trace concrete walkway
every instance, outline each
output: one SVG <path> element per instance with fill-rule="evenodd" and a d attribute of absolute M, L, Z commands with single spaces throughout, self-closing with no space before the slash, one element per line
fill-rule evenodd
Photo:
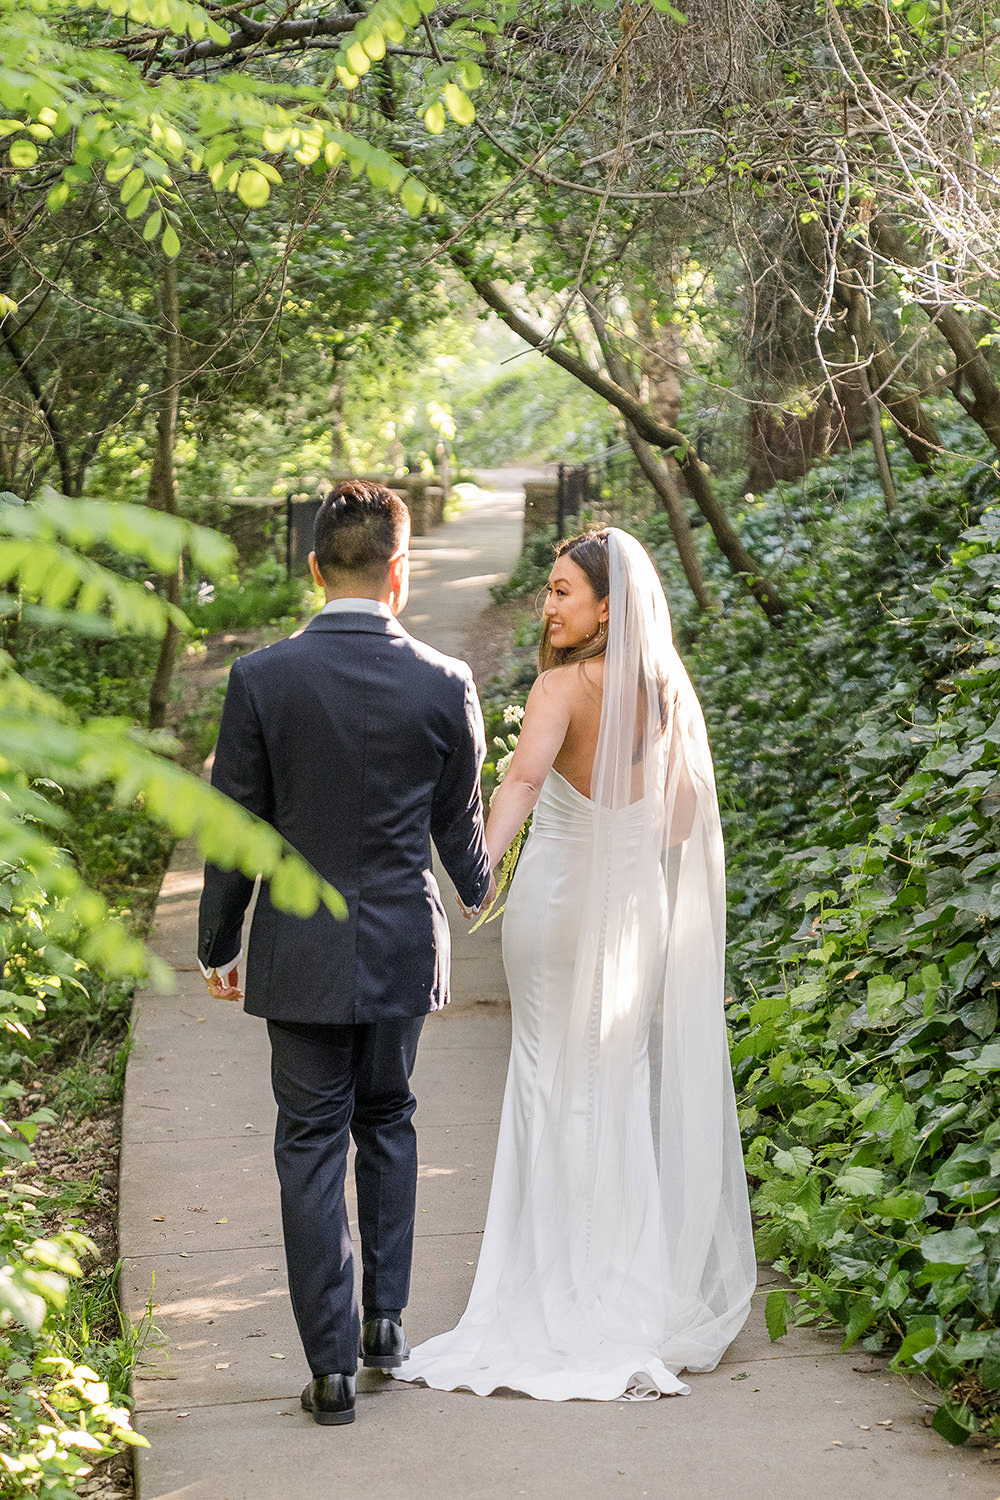
<path fill-rule="evenodd" d="M 141 1500 L 407 1500 L 604 1500 L 645 1496 L 687 1500 L 837 1500 L 854 1495 L 890 1500 L 997 1500 L 1000 1477 L 980 1451 L 950 1449 L 924 1425 L 928 1392 L 912 1390 L 857 1349 L 840 1356 L 837 1336 L 798 1332 L 771 1346 L 763 1327 L 762 1293 L 750 1323 L 715 1374 L 692 1378 L 692 1396 L 653 1403 L 541 1403 L 512 1395 L 484 1398 L 412 1388 L 360 1371 L 358 1421 L 345 1429 L 318 1428 L 299 1409 L 298 1395 L 308 1376 L 287 1300 L 270 1136 L 273 1124 L 264 1026 L 234 1006 L 210 1001 L 193 959 L 200 874 L 189 847 L 179 846 L 158 905 L 154 946 L 179 971 L 176 994 L 140 996 L 124 1106 L 121 1209 L 122 1282 L 129 1316 L 139 1318 L 151 1299 L 156 1327 L 135 1385 L 137 1425 L 153 1445 L 136 1459 Z M 456 928 L 455 1003 L 426 1024 L 416 1075 L 421 1160 L 413 1293 L 405 1322 L 412 1341 L 452 1326 L 466 1304 L 484 1219 L 510 1031 L 495 923 L 471 938 L 463 924 Z M 486 585 L 510 567 L 519 546 L 519 496 L 499 493 L 476 499 L 458 520 L 415 542 L 409 629 L 447 650 L 460 651 L 463 629 L 486 603 Z"/>

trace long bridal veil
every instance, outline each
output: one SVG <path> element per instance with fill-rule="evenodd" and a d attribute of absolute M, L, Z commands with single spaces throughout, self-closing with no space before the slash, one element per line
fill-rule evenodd
<path fill-rule="evenodd" d="M 592 1093 L 592 1123 L 575 1182 L 565 1184 L 568 1199 L 590 1205 L 588 1277 L 597 1285 L 608 1273 L 601 1242 L 616 1238 L 612 1216 L 642 1213 L 642 1205 L 631 1204 L 616 1131 L 603 1125 L 629 1086 L 629 1072 L 648 1041 L 652 1135 L 656 1157 L 662 1282 L 651 1304 L 661 1307 L 660 1356 L 669 1368 L 712 1370 L 746 1318 L 756 1275 L 748 1201 L 724 1018 L 725 885 L 723 844 L 711 757 L 700 704 L 673 643 L 668 607 L 649 555 L 631 535 L 612 527 L 609 531 L 610 615 L 600 732 L 591 789 L 595 834 L 582 896 L 584 911 L 566 1044 L 577 1055 L 561 1073 L 566 1082 L 585 1073 Z M 660 932 L 660 948 L 650 967 L 648 937 Z M 550 1128 L 563 1128 L 556 1113 Z"/>

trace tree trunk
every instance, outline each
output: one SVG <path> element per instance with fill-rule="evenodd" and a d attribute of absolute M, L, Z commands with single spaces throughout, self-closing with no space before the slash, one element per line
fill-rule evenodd
<path fill-rule="evenodd" d="M 871 440 L 887 515 L 891 517 L 897 505 L 897 494 L 881 421 L 881 409 L 872 392 L 867 370 L 862 369 L 858 372 L 862 391 L 868 414 Z"/>
<path fill-rule="evenodd" d="M 634 425 L 626 419 L 625 426 L 628 443 L 667 515 L 680 562 L 687 582 L 700 610 L 709 608 L 712 602 L 694 545 L 689 518 L 674 477 L 676 467 L 671 459 L 663 460 L 636 431 Z M 624 389 L 635 392 L 635 383 L 626 361 L 609 338 L 605 319 L 592 294 L 588 293 L 586 299 L 588 314 L 609 373 L 614 381 Z M 657 387 L 662 400 L 657 413 L 660 419 L 679 414 L 681 396 L 679 379 L 670 387 L 668 376 Z M 676 378 L 676 362 L 670 371 Z"/>
<path fill-rule="evenodd" d="M 328 399 L 330 415 L 331 453 L 331 474 L 338 477 L 344 473 L 345 447 L 345 429 L 344 406 L 346 379 L 346 361 L 334 357 L 333 378 Z"/>
<path fill-rule="evenodd" d="M 0 319 L 0 339 L 6 347 L 18 374 L 24 382 L 34 401 L 51 440 L 60 476 L 60 487 L 63 494 L 73 496 L 73 467 L 66 439 L 57 413 L 50 398 L 46 393 L 27 355 L 22 354 L 14 330 L 5 328 L 6 319 Z"/>
<path fill-rule="evenodd" d="M 709 477 L 693 447 L 678 429 L 659 424 L 645 404 L 608 375 L 592 369 L 579 357 L 561 345 L 548 342 L 546 335 L 515 310 L 492 281 L 476 273 L 471 257 L 458 247 L 451 247 L 449 255 L 477 293 L 515 333 L 621 412 L 639 436 L 653 446 L 681 452 L 678 462 L 692 496 L 710 526 L 723 553 L 735 571 L 747 580 L 747 586 L 773 626 L 779 626 L 785 607 L 779 595 L 745 548 L 713 493 Z"/>
<path fill-rule="evenodd" d="M 178 510 L 174 463 L 174 454 L 179 398 L 180 374 L 180 347 L 177 263 L 175 259 L 165 259 L 161 288 L 161 315 L 163 370 L 157 417 L 155 449 L 148 490 L 148 504 L 175 516 Z M 149 728 L 162 728 L 165 722 L 179 635 L 178 627 L 171 618 L 166 627 L 150 692 L 149 705 Z M 181 564 L 179 560 L 177 569 L 160 581 L 167 603 L 179 608 L 181 585 Z"/>
<path fill-rule="evenodd" d="M 686 580 L 700 610 L 712 607 L 713 600 L 708 590 L 694 544 L 690 521 L 668 463 L 658 456 L 651 447 L 640 438 L 631 424 L 626 421 L 626 434 L 633 453 L 667 513 L 672 535 Z"/>
<path fill-rule="evenodd" d="M 926 295 L 917 298 L 917 304 L 946 340 L 955 356 L 956 367 L 953 391 L 958 401 L 986 435 L 995 448 L 1000 449 L 1000 390 L 984 354 L 971 331 L 963 314 L 951 304 L 938 302 Z M 902 267 L 912 268 L 914 262 L 903 236 L 880 215 L 873 220 L 872 235 L 874 246 L 887 259 Z M 963 383 L 968 386 L 972 400 L 962 394 Z"/>
<path fill-rule="evenodd" d="M 633 312 L 640 340 L 640 363 L 644 388 L 643 394 L 657 420 L 668 426 L 677 426 L 683 399 L 679 371 L 681 360 L 681 340 L 676 325 L 668 322 L 664 327 L 655 328 L 647 306 L 642 305 Z"/>
<path fill-rule="evenodd" d="M 797 226 L 800 239 L 807 257 L 824 279 L 832 270 L 834 299 L 846 312 L 847 330 L 856 347 L 859 362 L 868 364 L 875 396 L 888 411 L 914 460 L 925 473 L 931 472 L 942 446 L 938 433 L 926 414 L 916 393 L 902 389 L 895 382 L 898 360 L 872 321 L 868 306 L 867 289 L 856 272 L 838 262 L 831 268 L 828 263 L 828 243 L 817 218 L 804 221 L 800 218 Z"/>

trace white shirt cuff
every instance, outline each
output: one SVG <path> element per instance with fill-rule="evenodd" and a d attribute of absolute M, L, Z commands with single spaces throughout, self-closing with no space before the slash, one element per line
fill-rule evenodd
<path fill-rule="evenodd" d="M 211 974 L 214 970 L 221 975 L 226 975 L 242 961 L 243 955 L 242 947 L 234 959 L 226 963 L 221 963 L 207 967 L 198 959 L 199 967 L 204 978 L 208 980 Z"/>

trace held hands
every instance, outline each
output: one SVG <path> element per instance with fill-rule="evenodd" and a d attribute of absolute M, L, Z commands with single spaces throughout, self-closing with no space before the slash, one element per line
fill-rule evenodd
<path fill-rule="evenodd" d="M 495 876 L 491 870 L 489 888 L 479 907 L 467 907 L 456 893 L 455 899 L 464 917 L 469 920 L 476 916 L 480 915 L 491 906 L 497 895 L 497 888 Z"/>
<path fill-rule="evenodd" d="M 238 967 L 234 966 L 225 977 L 220 976 L 217 970 L 213 968 L 205 978 L 206 984 L 212 997 L 216 999 L 225 999 L 231 1001 L 239 1001 L 243 999 L 243 992 L 239 987 L 239 978 Z"/>

